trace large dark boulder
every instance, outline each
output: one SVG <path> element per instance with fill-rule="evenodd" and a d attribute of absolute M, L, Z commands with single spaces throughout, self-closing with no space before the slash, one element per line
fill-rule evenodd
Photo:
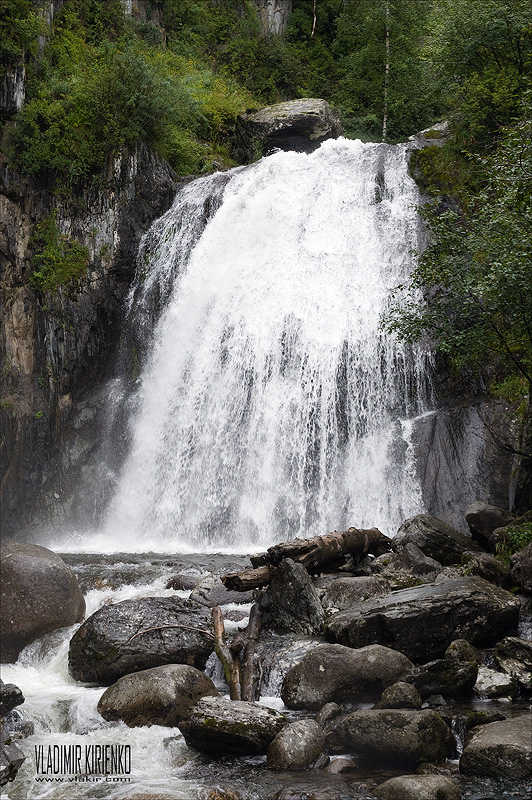
<path fill-rule="evenodd" d="M 452 641 L 461 637 L 474 644 L 479 644 L 499 637 L 510 631 L 518 622 L 520 603 L 512 594 L 479 578 L 462 577 L 394 592 L 384 597 L 365 602 L 364 606 L 332 615 L 327 623 L 326 634 L 328 639 L 357 649 L 375 642 L 399 651 L 413 660 L 424 662 L 441 656 Z"/>
<path fill-rule="evenodd" d="M 511 575 L 516 584 L 520 586 L 522 591 L 527 594 L 532 594 L 532 541 L 523 550 L 511 557 Z"/>
<path fill-rule="evenodd" d="M 322 606 L 329 609 L 344 610 L 360 604 L 371 598 L 386 595 L 389 590 L 389 583 L 379 576 L 369 576 L 349 577 L 338 577 L 322 590 L 318 590 L 321 600 Z"/>
<path fill-rule="evenodd" d="M 391 589 L 407 588 L 410 586 L 433 582 L 443 568 L 442 564 L 433 558 L 426 556 L 420 548 L 411 541 L 399 547 L 394 540 L 395 553 L 387 553 L 376 558 L 372 566 L 372 572 L 378 572 L 382 579 L 389 583 Z"/>
<path fill-rule="evenodd" d="M 1 574 L 0 605 L 0 661 L 15 661 L 23 648 L 36 639 L 53 630 L 71 625 L 82 620 L 85 613 L 85 601 L 75 576 L 72 571 L 59 556 L 46 548 L 37 545 L 14 542 L 8 542 L 1 548 L 0 557 L 2 565 Z"/>
<path fill-rule="evenodd" d="M 212 755 L 256 755 L 265 754 L 271 742 L 286 724 L 286 718 L 278 712 L 253 702 L 231 701 L 225 698 L 206 697 L 194 705 L 190 717 L 179 725 L 188 746 Z"/>
<path fill-rule="evenodd" d="M 14 708 L 24 703 L 25 699 L 19 687 L 13 684 L 5 684 L 0 678 L 0 718 L 2 718 L 9 714 Z"/>
<path fill-rule="evenodd" d="M 512 579 L 510 569 L 496 557 L 489 553 L 465 552 L 462 556 L 462 562 L 468 575 L 474 575 L 480 577 L 489 582 L 507 589 L 512 588 Z"/>
<path fill-rule="evenodd" d="M 319 726 L 314 720 L 305 719 L 297 721 L 285 726 L 277 735 L 269 746 L 267 753 L 267 764 L 269 768 L 279 770 L 303 770 L 309 768 L 320 758 L 325 748 L 325 737 Z"/>
<path fill-rule="evenodd" d="M 466 775 L 515 780 L 531 778 L 532 770 L 532 715 L 528 713 L 513 718 L 480 726 L 472 730 L 471 737 L 466 743 L 460 761 L 460 771 Z"/>
<path fill-rule="evenodd" d="M 303 98 L 265 107 L 255 113 L 242 115 L 237 119 L 236 134 L 237 143 L 236 152 L 238 158 L 243 162 L 248 163 L 277 149 L 309 153 L 316 149 L 324 140 L 341 136 L 342 130 L 339 114 L 323 99 Z"/>
<path fill-rule="evenodd" d="M 286 674 L 282 687 L 281 696 L 287 708 L 318 710 L 328 702 L 361 701 L 370 699 L 378 700 L 384 688 L 404 678 L 413 668 L 412 662 L 401 653 L 379 645 L 372 645 L 358 649 L 353 649 L 340 645 L 323 644 L 314 648 Z"/>
<path fill-rule="evenodd" d="M 436 659 L 420 667 L 415 667 L 410 675 L 405 678 L 414 685 L 423 700 L 433 695 L 441 695 L 447 698 L 456 698 L 469 695 L 472 691 L 477 679 L 479 668 L 477 662 L 467 661 L 460 661 L 450 658 Z"/>
<path fill-rule="evenodd" d="M 462 554 L 467 551 L 475 551 L 482 552 L 481 548 L 469 537 L 453 528 L 445 522 L 427 514 L 420 514 L 404 522 L 399 529 L 393 541 L 395 548 L 409 544 L 414 544 L 427 556 L 445 566 L 461 563 Z"/>
<path fill-rule="evenodd" d="M 490 549 L 490 538 L 495 529 L 502 527 L 518 517 L 508 511 L 480 501 L 475 501 L 467 508 L 465 516 L 472 536 L 475 541 L 483 547 L 488 550 Z"/>
<path fill-rule="evenodd" d="M 69 654 L 69 672 L 76 680 L 109 684 L 126 674 L 166 664 L 184 663 L 203 670 L 207 659 L 214 648 L 212 621 L 208 610 L 181 599 L 173 598 L 144 598 L 103 606 L 84 622 L 71 640 Z"/>
<path fill-rule="evenodd" d="M 261 605 L 265 625 L 281 632 L 290 632 L 310 635 L 323 632 L 325 615 L 316 589 L 305 567 L 289 558 L 282 560 L 278 566 L 267 590 L 261 598 Z"/>
<path fill-rule="evenodd" d="M 414 767 L 425 761 L 440 761 L 454 754 L 455 740 L 449 728 L 437 712 L 430 710 L 421 710 L 391 709 L 389 710 L 377 710 L 357 711 L 347 716 L 344 722 L 346 740 L 353 751 L 364 760 L 372 764 L 385 764 L 396 767 Z"/>
<path fill-rule="evenodd" d="M 158 725 L 174 727 L 189 716 L 193 705 L 204 696 L 219 696 L 212 681 L 202 672 L 191 666 L 180 664 L 169 664 L 125 675 L 103 693 L 98 703 L 98 712 L 108 721 L 123 720 L 129 727 Z"/>

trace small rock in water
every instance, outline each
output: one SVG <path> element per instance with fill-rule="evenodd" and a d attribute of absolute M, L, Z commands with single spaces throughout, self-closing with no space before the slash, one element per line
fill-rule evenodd
<path fill-rule="evenodd" d="M 380 785 L 373 790 L 374 795 L 382 800 L 460 800 L 460 790 L 458 784 L 448 777 L 441 775 L 404 775 L 399 777 L 393 778 Z"/>
<path fill-rule="evenodd" d="M 307 769 L 313 765 L 323 753 L 325 745 L 325 737 L 320 727 L 314 720 L 306 719 L 297 721 L 285 726 L 277 735 L 268 747 L 267 758 L 267 765 L 270 769 L 283 770 L 302 770 Z"/>
<path fill-rule="evenodd" d="M 192 590 L 196 586 L 198 579 L 187 575 L 178 574 L 169 578 L 165 586 L 166 589 L 171 589 L 184 591 L 188 591 Z"/>
<path fill-rule="evenodd" d="M 479 696 L 491 698 L 502 697 L 513 697 L 516 693 L 516 683 L 514 678 L 506 673 L 501 673 L 484 666 L 479 667 L 477 680 L 474 687 L 475 691 Z"/>
<path fill-rule="evenodd" d="M 526 689 L 532 689 L 532 642 L 525 639 L 514 637 L 507 637 L 497 644 L 494 653 L 495 660 L 502 669 L 511 676 Z"/>
<path fill-rule="evenodd" d="M 380 701 L 376 707 L 384 709 L 387 708 L 407 708 L 420 709 L 422 704 L 421 696 L 415 687 L 408 683 L 402 682 L 398 682 L 384 690 Z"/>

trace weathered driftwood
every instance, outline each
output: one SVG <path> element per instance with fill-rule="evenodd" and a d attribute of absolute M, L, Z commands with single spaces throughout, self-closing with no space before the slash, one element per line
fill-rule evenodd
<path fill-rule="evenodd" d="M 223 618 L 220 606 L 216 606 L 212 608 L 212 616 L 214 628 L 215 642 L 215 651 L 223 666 L 225 678 L 229 688 L 231 700 L 241 700 L 241 686 L 240 663 L 238 658 L 234 658 L 230 650 L 225 641 L 225 631 Z"/>
<path fill-rule="evenodd" d="M 221 577 L 224 584 L 228 589 L 243 591 L 267 585 L 271 580 L 275 567 L 286 557 L 302 564 L 310 573 L 318 573 L 323 570 L 341 564 L 347 555 L 355 553 L 380 555 L 391 550 L 391 540 L 376 528 L 368 529 L 349 528 L 347 531 L 335 532 L 307 539 L 297 539 L 275 545 L 266 552 L 252 557 L 252 563 L 257 567 Z"/>
<path fill-rule="evenodd" d="M 273 576 L 273 572 L 269 564 L 256 569 L 248 568 L 238 573 L 230 574 L 220 577 L 227 589 L 244 592 L 254 588 L 258 588 L 269 584 Z"/>
<path fill-rule="evenodd" d="M 252 607 L 250 613 L 249 622 L 246 631 L 247 636 L 242 663 L 241 694 L 242 700 L 249 701 L 255 701 L 257 699 L 257 692 L 258 674 L 255 654 L 256 650 L 256 646 L 260 636 L 262 623 L 262 617 L 259 603 L 255 603 Z"/>

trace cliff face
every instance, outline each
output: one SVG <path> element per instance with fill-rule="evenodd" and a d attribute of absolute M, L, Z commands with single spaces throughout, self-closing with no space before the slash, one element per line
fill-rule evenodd
<path fill-rule="evenodd" d="M 1 163 L 0 224 L 0 292 L 4 321 L 0 346 L 2 358 L 2 400 L 1 405 L 2 443 L 0 456 L 2 529 L 5 535 L 27 524 L 36 513 L 43 522 L 67 489 L 68 484 L 87 455 L 78 443 L 67 459 L 59 458 L 66 430 L 74 419 L 80 427 L 80 403 L 86 404 L 86 394 L 103 380 L 119 340 L 124 300 L 135 270 L 135 258 L 140 238 L 152 222 L 170 206 L 178 184 L 170 167 L 142 145 L 135 153 L 122 155 L 112 163 L 106 189 L 88 188 L 64 200 L 54 196 L 46 182 L 33 181 L 12 172 L 6 162 Z M 31 287 L 33 236 L 37 222 L 54 213 L 59 232 L 83 244 L 89 251 L 89 266 L 78 283 L 52 292 L 38 292 Z M 81 418 L 90 427 L 92 418 L 86 413 Z"/>

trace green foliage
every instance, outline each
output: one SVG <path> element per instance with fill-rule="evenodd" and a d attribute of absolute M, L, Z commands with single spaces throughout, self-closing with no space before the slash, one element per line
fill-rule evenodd
<path fill-rule="evenodd" d="M 430 244 L 420 257 L 408 283 L 398 288 L 396 298 L 406 291 L 406 300 L 397 302 L 385 326 L 411 342 L 429 334 L 440 350 L 448 355 L 459 369 L 467 364 L 478 366 L 487 361 L 503 364 L 509 374 L 515 373 L 525 379 L 529 386 L 532 382 L 532 204 L 532 98 L 529 93 L 523 101 L 522 116 L 504 131 L 497 148 L 493 153 L 477 157 L 473 164 L 479 176 L 477 193 L 465 193 L 466 204 L 463 209 L 442 211 L 437 201 L 421 210 L 430 231 Z"/>
<path fill-rule="evenodd" d="M 513 526 L 508 526 L 505 530 L 503 539 L 496 546 L 496 554 L 499 559 L 509 567 L 511 556 L 523 550 L 532 540 L 532 522 L 526 522 L 519 525 Z"/>
<path fill-rule="evenodd" d="M 56 216 L 53 212 L 50 216 L 40 221 L 37 225 L 30 243 L 32 247 L 36 252 L 32 260 L 34 270 L 30 280 L 31 285 L 37 290 L 54 292 L 61 286 L 68 286 L 80 278 L 87 268 L 89 261 L 89 254 L 88 249 L 75 240 L 60 233 L 56 223 Z"/>
<path fill-rule="evenodd" d="M 35 53 L 38 35 L 43 32 L 43 23 L 33 9 L 30 0 L 0 0 L 0 79 L 4 76 L 6 68 L 19 62 L 25 53 Z"/>

